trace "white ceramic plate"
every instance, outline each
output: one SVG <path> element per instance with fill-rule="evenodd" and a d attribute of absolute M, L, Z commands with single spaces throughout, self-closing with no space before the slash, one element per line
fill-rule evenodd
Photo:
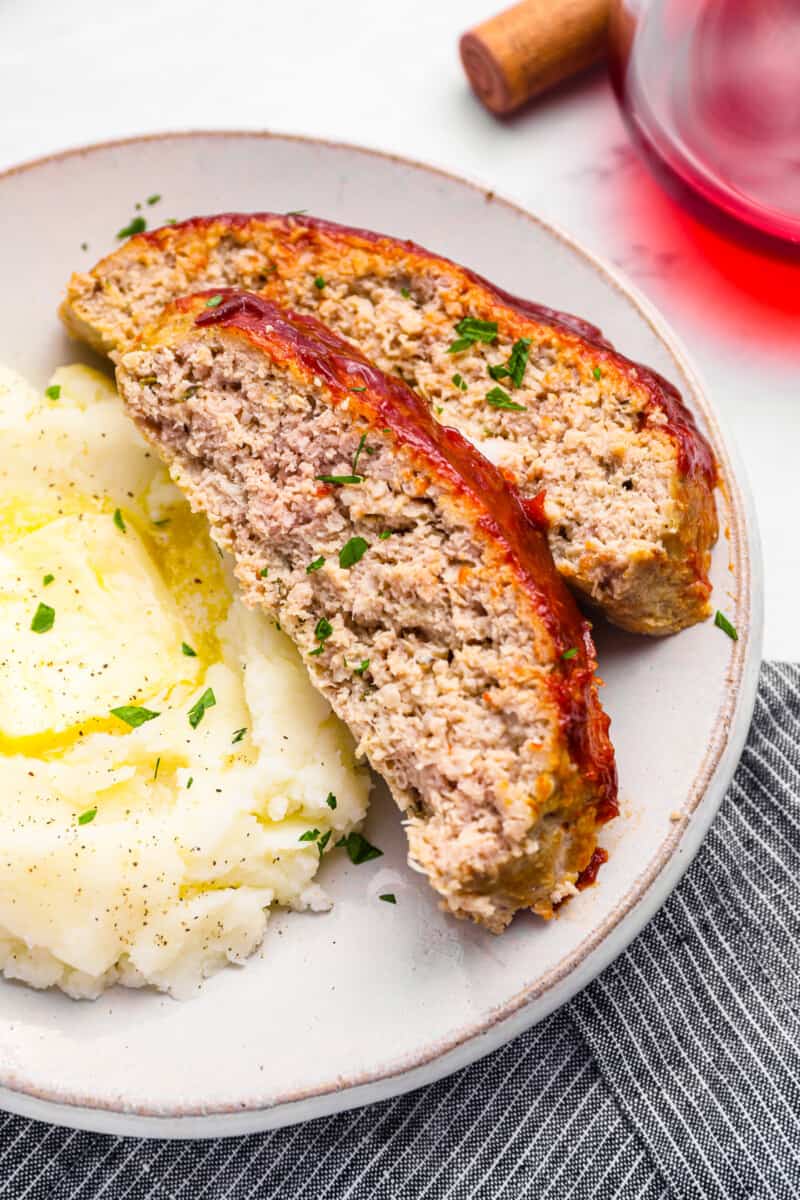
<path fill-rule="evenodd" d="M 354 868 L 340 858 L 326 862 L 322 879 L 336 901 L 329 916 L 286 914 L 271 923 L 262 954 L 242 969 L 229 968 L 207 983 L 199 998 L 182 1004 L 154 993 L 116 989 L 92 1005 L 0 981 L 0 1104 L 26 1115 L 92 1129 L 163 1136 L 209 1136 L 265 1129 L 391 1096 L 438 1078 L 502 1044 L 570 998 L 617 955 L 667 897 L 700 844 L 738 761 L 754 703 L 761 634 L 761 578 L 754 513 L 710 403 L 671 332 L 653 310 L 613 273 L 559 232 L 479 187 L 423 166 L 346 146 L 257 134 L 168 135 L 94 147 L 29 164 L 0 177 L 1 359 L 42 384 L 55 366 L 85 355 L 63 335 L 54 312 L 69 272 L 105 254 L 134 212 L 134 203 L 159 192 L 164 200 L 143 213 L 151 222 L 225 210 L 303 210 L 344 222 L 409 237 L 472 267 L 511 291 L 581 315 L 598 324 L 619 348 L 676 381 L 714 445 L 725 480 L 720 540 L 712 562 L 716 604 L 734 620 L 741 636 L 735 644 L 710 624 L 654 642 L 597 627 L 597 639 L 619 768 L 622 815 L 603 837 L 612 854 L 598 881 L 547 924 L 521 916 L 501 939 L 441 915 L 424 879 L 408 870 L 398 813 L 385 794 L 376 794 L 366 832 L 386 853 L 380 862 Z M 399 897 L 396 908 L 376 901 L 389 889 Z"/>

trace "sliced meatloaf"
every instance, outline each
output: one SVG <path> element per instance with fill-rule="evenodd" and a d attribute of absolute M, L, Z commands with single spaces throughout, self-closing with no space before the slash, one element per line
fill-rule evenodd
<path fill-rule="evenodd" d="M 232 551 L 246 600 L 265 606 L 299 646 L 313 680 L 358 739 L 359 749 L 384 776 L 406 817 L 411 858 L 425 871 L 449 910 L 499 932 L 521 907 L 549 917 L 592 861 L 598 826 L 616 813 L 616 778 L 607 720 L 598 703 L 590 629 L 555 570 L 545 538 L 502 475 L 457 432 L 435 424 L 422 400 L 396 377 L 387 377 L 313 318 L 286 313 L 258 296 L 229 292 L 191 296 L 169 307 L 136 348 L 119 354 L 118 381 L 126 405 L 195 507 L 208 515 L 217 539 Z"/>
<path fill-rule="evenodd" d="M 713 493 L 717 472 L 712 454 L 676 390 L 659 376 L 616 353 L 595 328 L 578 319 L 513 298 L 467 270 L 412 244 L 302 216 L 228 215 L 197 219 L 137 236 L 85 274 L 74 275 L 61 311 L 70 330 L 104 352 L 128 345 L 172 298 L 210 286 L 232 285 L 257 292 L 300 311 L 312 313 L 356 345 L 383 371 L 401 375 L 427 402 L 438 421 L 458 429 L 505 472 L 528 498 L 544 491 L 551 548 L 560 574 L 616 623 L 635 632 L 670 634 L 705 617 L 709 610 L 708 565 L 718 528 Z"/>

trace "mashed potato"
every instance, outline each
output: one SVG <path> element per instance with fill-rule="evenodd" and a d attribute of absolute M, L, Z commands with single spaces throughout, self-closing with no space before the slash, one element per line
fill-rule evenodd
<path fill-rule="evenodd" d="M 245 608 L 201 517 L 195 517 L 123 413 L 111 383 L 87 367 L 59 369 L 43 397 L 6 369 L 0 369 L 0 735 L 0 970 L 35 987 L 58 986 L 73 997 L 95 997 L 115 981 L 132 987 L 149 984 L 183 997 L 226 962 L 241 962 L 261 943 L 272 903 L 316 910 L 329 906 L 314 878 L 323 856 L 366 815 L 369 775 L 354 764 L 352 740 L 311 686 L 294 647 L 267 617 Z"/>

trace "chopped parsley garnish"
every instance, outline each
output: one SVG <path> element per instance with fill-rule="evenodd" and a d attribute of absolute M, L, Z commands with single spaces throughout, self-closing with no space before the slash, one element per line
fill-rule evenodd
<path fill-rule="evenodd" d="M 43 577 L 43 586 L 48 586 L 54 582 L 55 576 L 49 573 Z"/>
<path fill-rule="evenodd" d="M 319 570 L 324 565 L 326 560 L 324 556 L 320 556 L 306 566 L 306 573 L 313 573 Z"/>
<path fill-rule="evenodd" d="M 379 540 L 388 540 L 392 535 L 392 531 L 388 530 L 383 530 L 378 534 Z"/>
<path fill-rule="evenodd" d="M 498 327 L 496 322 L 484 321 L 475 318 L 465 317 L 454 327 L 459 336 L 448 348 L 448 353 L 457 353 L 466 349 L 477 342 L 493 343 L 497 339 Z"/>
<path fill-rule="evenodd" d="M 714 621 L 714 625 L 722 630 L 734 641 L 738 641 L 738 632 L 734 626 L 723 613 L 717 610 Z"/>
<path fill-rule="evenodd" d="M 331 485 L 340 486 L 360 484 L 363 480 L 363 476 L 354 474 L 348 475 L 321 475 L 316 477 L 317 480 Z"/>
<path fill-rule="evenodd" d="M 236 744 L 240 742 L 245 736 L 247 732 L 247 728 L 243 727 L 235 731 L 232 740 L 232 744 Z"/>
<path fill-rule="evenodd" d="M 368 548 L 368 544 L 363 537 L 357 536 L 350 539 L 342 548 L 339 553 L 339 566 L 344 569 L 349 569 L 362 559 Z"/>
<path fill-rule="evenodd" d="M 409 299 L 411 295 L 410 290 L 406 287 L 400 287 L 401 294 L 404 298 Z"/>
<path fill-rule="evenodd" d="M 357 448 L 354 455 L 351 470 L 355 475 L 357 467 L 358 460 L 365 446 L 367 434 L 362 434 Z"/>
<path fill-rule="evenodd" d="M 285 213 L 285 215 L 290 216 L 304 215 L 309 211 L 305 209 L 300 210 L 290 210 Z"/>
<path fill-rule="evenodd" d="M 88 249 L 88 243 L 86 242 L 82 242 L 81 245 L 81 250 L 83 251 L 87 251 Z"/>
<path fill-rule="evenodd" d="M 159 202 L 162 198 L 161 194 L 153 194 L 148 197 L 146 202 L 150 206 L 152 206 Z"/>
<path fill-rule="evenodd" d="M 190 778 L 187 780 L 186 787 L 188 791 L 192 786 L 193 782 L 194 782 L 193 777 L 188 777 Z"/>
<path fill-rule="evenodd" d="M 511 398 L 503 389 L 498 386 L 490 390 L 486 395 L 486 400 L 489 405 L 495 408 L 511 411 L 526 411 L 525 406 L 515 403 Z"/>
<path fill-rule="evenodd" d="M 61 385 L 49 385 L 45 390 L 46 397 L 52 400 L 59 400 L 61 393 Z"/>
<path fill-rule="evenodd" d="M 259 578 L 268 578 L 269 569 L 268 567 L 263 567 L 259 573 Z"/>
<path fill-rule="evenodd" d="M 156 781 L 158 777 L 159 769 L 160 769 L 161 757 L 159 756 L 156 760 L 153 776 L 153 780 Z"/>
<path fill-rule="evenodd" d="M 40 602 L 34 615 L 30 627 L 33 632 L 42 633 L 49 631 L 53 628 L 55 617 L 55 611 L 52 607 Z"/>
<path fill-rule="evenodd" d="M 599 366 L 595 366 L 593 369 L 593 375 L 596 380 L 601 379 L 603 373 Z"/>
<path fill-rule="evenodd" d="M 78 816 L 78 825 L 82 826 L 92 822 L 96 816 L 98 811 L 96 807 L 85 811 Z"/>
<path fill-rule="evenodd" d="M 136 728 L 153 719 L 157 718 L 161 714 L 141 706 L 126 705 L 112 709 L 111 714 L 121 720 L 132 728 Z"/>
<path fill-rule="evenodd" d="M 332 830 L 329 829 L 325 834 L 320 837 L 317 842 L 317 846 L 321 860 L 324 851 L 331 837 Z"/>
<path fill-rule="evenodd" d="M 190 726 L 194 729 L 196 729 L 204 717 L 206 710 L 216 705 L 216 699 L 213 690 L 208 687 L 189 711 L 188 716 Z"/>
<path fill-rule="evenodd" d="M 337 807 L 337 799 L 335 795 L 331 792 L 329 792 L 326 798 L 326 804 L 331 810 L 335 810 Z"/>
<path fill-rule="evenodd" d="M 309 652 L 315 656 L 321 654 L 324 648 L 324 643 L 333 634 L 333 627 L 326 618 L 322 617 L 318 621 L 315 627 L 315 638 L 318 643 L 317 648 Z"/>
<path fill-rule="evenodd" d="M 113 519 L 114 524 L 121 532 L 126 533 L 126 525 L 120 509 L 118 508 L 114 510 Z"/>
<path fill-rule="evenodd" d="M 362 660 L 359 666 L 355 668 L 353 668 L 353 672 L 359 676 L 363 676 L 368 669 L 371 661 L 367 658 Z"/>
<path fill-rule="evenodd" d="M 362 393 L 366 391 L 366 386 L 356 386 L 348 389 L 355 393 Z"/>
<path fill-rule="evenodd" d="M 155 527 L 162 528 L 170 523 L 171 518 L 167 517 L 152 522 Z"/>
<path fill-rule="evenodd" d="M 573 647 L 563 652 L 561 656 L 563 660 L 570 660 L 576 658 L 578 652 L 576 647 Z"/>
<path fill-rule="evenodd" d="M 498 364 L 488 367 L 488 372 L 491 378 L 498 380 L 506 377 L 510 379 L 514 387 L 520 387 L 528 361 L 531 342 L 531 338 L 521 338 L 514 342 L 509 359 L 505 364 Z"/>
<path fill-rule="evenodd" d="M 146 220 L 141 216 L 135 216 L 128 225 L 119 230 L 116 236 L 118 240 L 142 233 L 146 230 L 147 226 Z"/>
<path fill-rule="evenodd" d="M 326 285 L 326 280 L 322 276 L 318 275 L 314 280 L 314 285 L 317 289 L 322 290 Z"/>
<path fill-rule="evenodd" d="M 395 893 L 386 893 L 380 895 L 379 898 L 380 900 L 391 904 L 397 904 Z"/>
<path fill-rule="evenodd" d="M 437 415 L 441 415 L 444 411 L 443 406 L 436 406 L 436 411 Z"/>
<path fill-rule="evenodd" d="M 222 302 L 223 298 L 221 294 L 217 294 L 207 300 L 205 306 L 207 308 L 215 308 L 219 306 Z"/>
<path fill-rule="evenodd" d="M 301 842 L 313 842 L 317 840 L 320 835 L 320 830 L 316 828 L 308 830 L 301 834 L 298 840 Z"/>
<path fill-rule="evenodd" d="M 181 650 L 184 655 L 188 657 L 197 657 L 196 651 L 190 646 L 186 642 L 182 642 L 181 646 Z"/>
<path fill-rule="evenodd" d="M 358 865 L 383 855 L 382 851 L 370 843 L 359 832 L 351 832 L 347 836 L 339 839 L 336 846 L 344 846 L 352 863 Z"/>
<path fill-rule="evenodd" d="M 452 377 L 452 382 L 456 388 L 462 391 L 466 391 L 468 387 L 467 383 L 463 378 L 460 373 L 455 373 Z"/>

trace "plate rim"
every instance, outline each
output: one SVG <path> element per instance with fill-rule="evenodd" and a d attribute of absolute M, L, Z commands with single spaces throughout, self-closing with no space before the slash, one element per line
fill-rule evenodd
<path fill-rule="evenodd" d="M 695 856 L 729 786 L 745 742 L 755 704 L 763 628 L 763 596 L 760 541 L 754 501 L 732 433 L 722 431 L 707 391 L 682 342 L 651 302 L 626 277 L 561 228 L 478 179 L 431 163 L 366 145 L 308 135 L 256 129 L 190 129 L 138 135 L 75 146 L 26 160 L 0 171 L 0 186 L 8 179 L 54 163 L 147 143 L 209 139 L 295 142 L 382 159 L 472 189 L 556 238 L 629 302 L 673 358 L 685 378 L 690 407 L 700 412 L 719 459 L 723 484 L 717 500 L 727 520 L 730 551 L 741 565 L 736 578 L 737 640 L 734 644 L 712 738 L 682 806 L 682 817 L 606 918 L 542 978 L 522 989 L 474 1023 L 393 1063 L 299 1092 L 253 1097 L 235 1104 L 177 1106 L 168 1112 L 144 1105 L 133 1106 L 26 1084 L 15 1072 L 0 1074 L 0 1102 L 3 1108 L 33 1118 L 97 1131 L 160 1137 L 212 1137 L 265 1130 L 395 1096 L 435 1080 L 474 1061 L 541 1020 L 580 991 L 623 952 L 670 895 Z"/>

